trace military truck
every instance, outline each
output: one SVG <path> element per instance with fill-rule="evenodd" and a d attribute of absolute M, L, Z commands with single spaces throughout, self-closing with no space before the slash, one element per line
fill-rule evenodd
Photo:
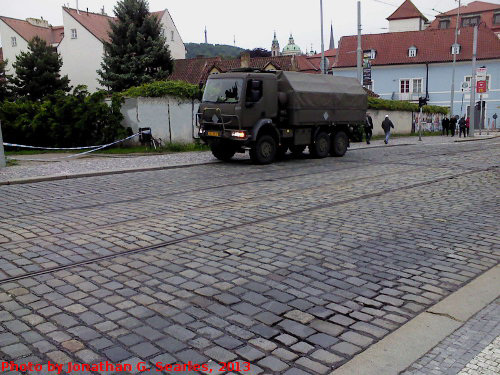
<path fill-rule="evenodd" d="M 251 69 L 241 69 L 227 73 L 212 75 L 208 79 L 197 115 L 200 138 L 209 145 L 214 156 L 220 160 L 227 161 L 237 153 L 243 153 L 249 150 L 251 160 L 257 164 L 268 164 L 283 156 L 290 150 L 293 155 L 301 155 L 308 146 L 310 155 L 316 158 L 323 158 L 329 155 L 341 157 L 345 154 L 353 135 L 353 127 L 364 123 L 367 109 L 367 94 L 356 79 L 336 76 L 279 71 L 263 71 Z"/>

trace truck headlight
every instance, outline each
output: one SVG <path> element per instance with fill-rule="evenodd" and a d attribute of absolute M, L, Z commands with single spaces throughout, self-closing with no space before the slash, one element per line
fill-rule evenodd
<path fill-rule="evenodd" d="M 233 131 L 231 134 L 232 137 L 239 138 L 245 138 L 246 136 L 246 132 L 242 131 Z"/>

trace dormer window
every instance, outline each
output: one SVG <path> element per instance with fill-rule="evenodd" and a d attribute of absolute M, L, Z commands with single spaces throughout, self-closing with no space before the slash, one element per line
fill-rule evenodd
<path fill-rule="evenodd" d="M 372 60 L 376 58 L 376 50 L 372 49 L 371 50 L 367 50 L 363 51 L 364 60 Z"/>
<path fill-rule="evenodd" d="M 500 13 L 496 13 L 495 15 L 494 13 L 493 20 L 493 24 L 498 25 L 500 25 Z"/>
<path fill-rule="evenodd" d="M 372 49 L 371 51 L 370 49 L 370 59 L 372 60 L 376 58 L 376 50 Z"/>
<path fill-rule="evenodd" d="M 451 54 L 454 55 L 460 54 L 461 48 L 460 44 L 454 44 L 453 46 L 452 44 L 451 50 Z"/>
<path fill-rule="evenodd" d="M 480 16 L 475 16 L 471 17 L 466 17 L 462 18 L 462 27 L 473 26 L 478 25 L 480 21 Z"/>
<path fill-rule="evenodd" d="M 439 29 L 448 29 L 450 26 L 450 20 L 448 19 L 444 20 L 441 20 L 439 23 Z"/>
<path fill-rule="evenodd" d="M 11 43 L 12 47 L 16 47 L 17 45 L 17 38 L 15 37 L 11 37 Z"/>
<path fill-rule="evenodd" d="M 415 46 L 411 46 L 408 50 L 408 56 L 411 57 L 416 57 L 417 55 L 417 48 Z"/>

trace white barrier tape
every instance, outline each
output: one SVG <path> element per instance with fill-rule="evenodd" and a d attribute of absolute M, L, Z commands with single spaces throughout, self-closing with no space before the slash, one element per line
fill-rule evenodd
<path fill-rule="evenodd" d="M 93 149 L 108 146 L 110 145 L 82 146 L 84 147 L 63 148 L 52 148 L 48 147 L 32 146 L 27 145 L 15 144 L 4 142 L 3 143 L 4 146 L 23 148 L 35 149 L 46 150 L 76 150 Z M 127 138 L 122 141 L 127 140 L 140 134 L 143 132 L 139 132 L 134 135 Z"/>
<path fill-rule="evenodd" d="M 131 139 L 143 133 L 136 133 L 124 139 L 113 142 L 105 145 L 99 146 L 93 146 L 97 148 L 95 148 L 91 150 L 80 153 L 58 158 L 48 159 L 29 159 L 23 158 L 17 160 L 27 161 L 36 161 L 45 162 L 58 161 L 85 155 L 94 152 Z M 9 157 L 9 160 L 15 160 L 17 159 L 10 159 Z M 62 149 L 65 150 L 71 150 L 69 149 Z"/>

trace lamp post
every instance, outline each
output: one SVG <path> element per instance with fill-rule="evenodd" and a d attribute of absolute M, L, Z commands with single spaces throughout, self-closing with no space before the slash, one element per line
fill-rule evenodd
<path fill-rule="evenodd" d="M 357 75 L 358 80 L 362 85 L 363 83 L 362 68 L 362 56 L 361 35 L 362 28 L 361 23 L 361 2 L 359 1 L 357 2 L 358 24 L 358 36 L 357 57 Z"/>
<path fill-rule="evenodd" d="M 454 44 L 452 48 L 453 52 L 452 76 L 451 90 L 450 111 L 450 115 L 453 116 L 454 110 L 453 111 L 454 102 L 455 80 L 455 74 L 456 56 L 458 52 L 456 49 L 455 51 L 458 39 L 458 30 L 460 19 L 460 14 L 461 0 L 458 0 L 459 4 L 456 23 L 455 32 L 455 40 Z"/>
<path fill-rule="evenodd" d="M 321 68 L 322 74 L 326 74 L 326 72 L 328 68 L 326 65 L 325 57 L 324 42 L 324 34 L 323 15 L 323 2 L 324 1 L 320 0 L 320 6 L 321 26 Z"/>
<path fill-rule="evenodd" d="M 1 127 L 1 121 L 0 124 L 0 168 L 2 168 L 6 166 L 6 163 L 4 151 L 2 134 Z"/>

